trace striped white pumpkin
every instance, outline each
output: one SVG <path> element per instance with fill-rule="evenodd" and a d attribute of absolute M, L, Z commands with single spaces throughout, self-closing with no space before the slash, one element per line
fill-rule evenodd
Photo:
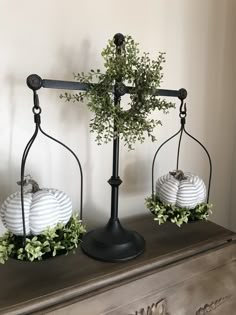
<path fill-rule="evenodd" d="M 54 189 L 49 189 L 45 188 L 39 190 L 36 192 L 28 192 L 24 193 L 24 207 L 25 215 L 26 235 L 30 234 L 37 235 L 41 233 L 49 227 L 55 227 L 59 222 L 66 224 L 69 220 L 72 214 L 72 204 L 70 198 L 64 192 Z M 21 206 L 21 196 L 20 192 L 16 192 L 8 197 L 3 203 L 0 210 L 0 215 L 2 219 L 4 226 L 15 235 L 23 235 L 22 211 Z"/>
<path fill-rule="evenodd" d="M 156 194 L 162 203 L 167 204 L 175 205 L 181 208 L 187 208 L 192 209 L 196 207 L 197 205 L 206 201 L 206 187 L 202 179 L 198 176 L 191 173 L 184 173 L 184 178 L 180 180 L 176 178 L 173 174 L 175 172 L 170 172 L 170 173 L 160 177 L 156 183 Z"/>

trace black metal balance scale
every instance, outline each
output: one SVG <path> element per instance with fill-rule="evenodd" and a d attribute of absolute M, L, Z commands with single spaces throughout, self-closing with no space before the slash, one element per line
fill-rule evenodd
<path fill-rule="evenodd" d="M 111 186 L 111 214 L 108 222 L 105 227 L 96 229 L 89 232 L 84 236 L 81 246 L 84 253 L 93 258 L 104 261 L 115 262 L 129 260 L 143 253 L 145 248 L 145 242 L 143 237 L 136 232 L 125 229 L 120 222 L 118 215 L 119 186 L 121 185 L 122 181 L 119 176 L 119 137 L 113 138 L 113 152 L 112 175 L 108 182 Z M 27 79 L 27 85 L 35 94 L 41 87 L 55 89 L 76 90 L 85 91 L 89 89 L 89 84 L 85 83 L 65 81 L 42 79 L 38 74 L 32 74 Z M 132 94 L 133 90 L 132 87 L 127 86 L 122 82 L 116 81 L 111 92 L 114 96 L 114 106 L 120 106 L 121 97 L 126 94 Z M 185 89 L 175 90 L 159 89 L 152 92 L 153 95 L 169 97 L 176 97 L 183 101 L 187 96 L 187 92 Z M 114 36 L 114 41 L 117 53 L 118 55 L 126 37 L 119 33 Z M 114 122 L 114 130 L 116 126 Z"/>

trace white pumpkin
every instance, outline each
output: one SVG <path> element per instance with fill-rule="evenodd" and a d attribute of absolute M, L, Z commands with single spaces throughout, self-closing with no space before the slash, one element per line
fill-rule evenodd
<path fill-rule="evenodd" d="M 32 184 L 32 190 L 24 193 L 24 206 L 25 218 L 26 234 L 28 235 L 32 234 L 37 235 L 41 233 L 49 227 L 55 227 L 59 222 L 65 224 L 68 222 L 72 214 L 72 204 L 70 198 L 63 192 L 56 189 L 50 189 L 46 188 L 40 189 L 39 188 L 36 182 L 30 179 L 28 183 Z M 16 192 L 9 196 L 3 203 L 0 210 L 0 215 L 2 219 L 4 226 L 15 235 L 23 235 L 22 211 L 21 204 L 21 192 Z"/>
<path fill-rule="evenodd" d="M 197 205 L 206 201 L 206 187 L 202 179 L 198 176 L 191 173 L 184 173 L 179 170 L 171 172 L 159 178 L 156 183 L 156 194 L 162 203 L 167 204 L 175 205 L 181 208 L 187 208 L 192 209 L 196 207 Z"/>

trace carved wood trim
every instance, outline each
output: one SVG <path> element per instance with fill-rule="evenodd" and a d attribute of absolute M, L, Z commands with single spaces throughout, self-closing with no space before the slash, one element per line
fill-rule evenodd
<path fill-rule="evenodd" d="M 232 297 L 230 296 L 226 296 L 221 298 L 220 298 L 214 301 L 209 304 L 206 304 L 206 305 L 202 307 L 197 310 L 196 315 L 208 315 L 208 314 L 216 309 Z"/>
<path fill-rule="evenodd" d="M 149 306 L 148 305 L 146 309 L 143 308 L 138 311 L 135 312 L 135 315 L 169 315 L 171 314 L 167 313 L 167 303 L 165 299 L 162 300 L 157 302 L 158 303 L 153 303 L 153 304 Z"/>

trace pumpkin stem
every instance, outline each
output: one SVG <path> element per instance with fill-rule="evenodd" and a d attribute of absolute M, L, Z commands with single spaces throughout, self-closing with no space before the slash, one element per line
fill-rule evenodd
<path fill-rule="evenodd" d="M 29 179 L 27 175 L 23 181 L 23 185 L 24 187 L 28 185 L 32 185 L 32 188 L 30 192 L 35 193 L 40 190 L 38 183 L 30 177 Z M 18 181 L 17 184 L 20 185 L 21 185 L 21 181 Z"/>
<path fill-rule="evenodd" d="M 171 175 L 176 179 L 180 181 L 186 179 L 187 177 L 185 176 L 183 171 L 181 170 L 176 170 L 171 172 L 170 170 L 169 174 Z"/>

